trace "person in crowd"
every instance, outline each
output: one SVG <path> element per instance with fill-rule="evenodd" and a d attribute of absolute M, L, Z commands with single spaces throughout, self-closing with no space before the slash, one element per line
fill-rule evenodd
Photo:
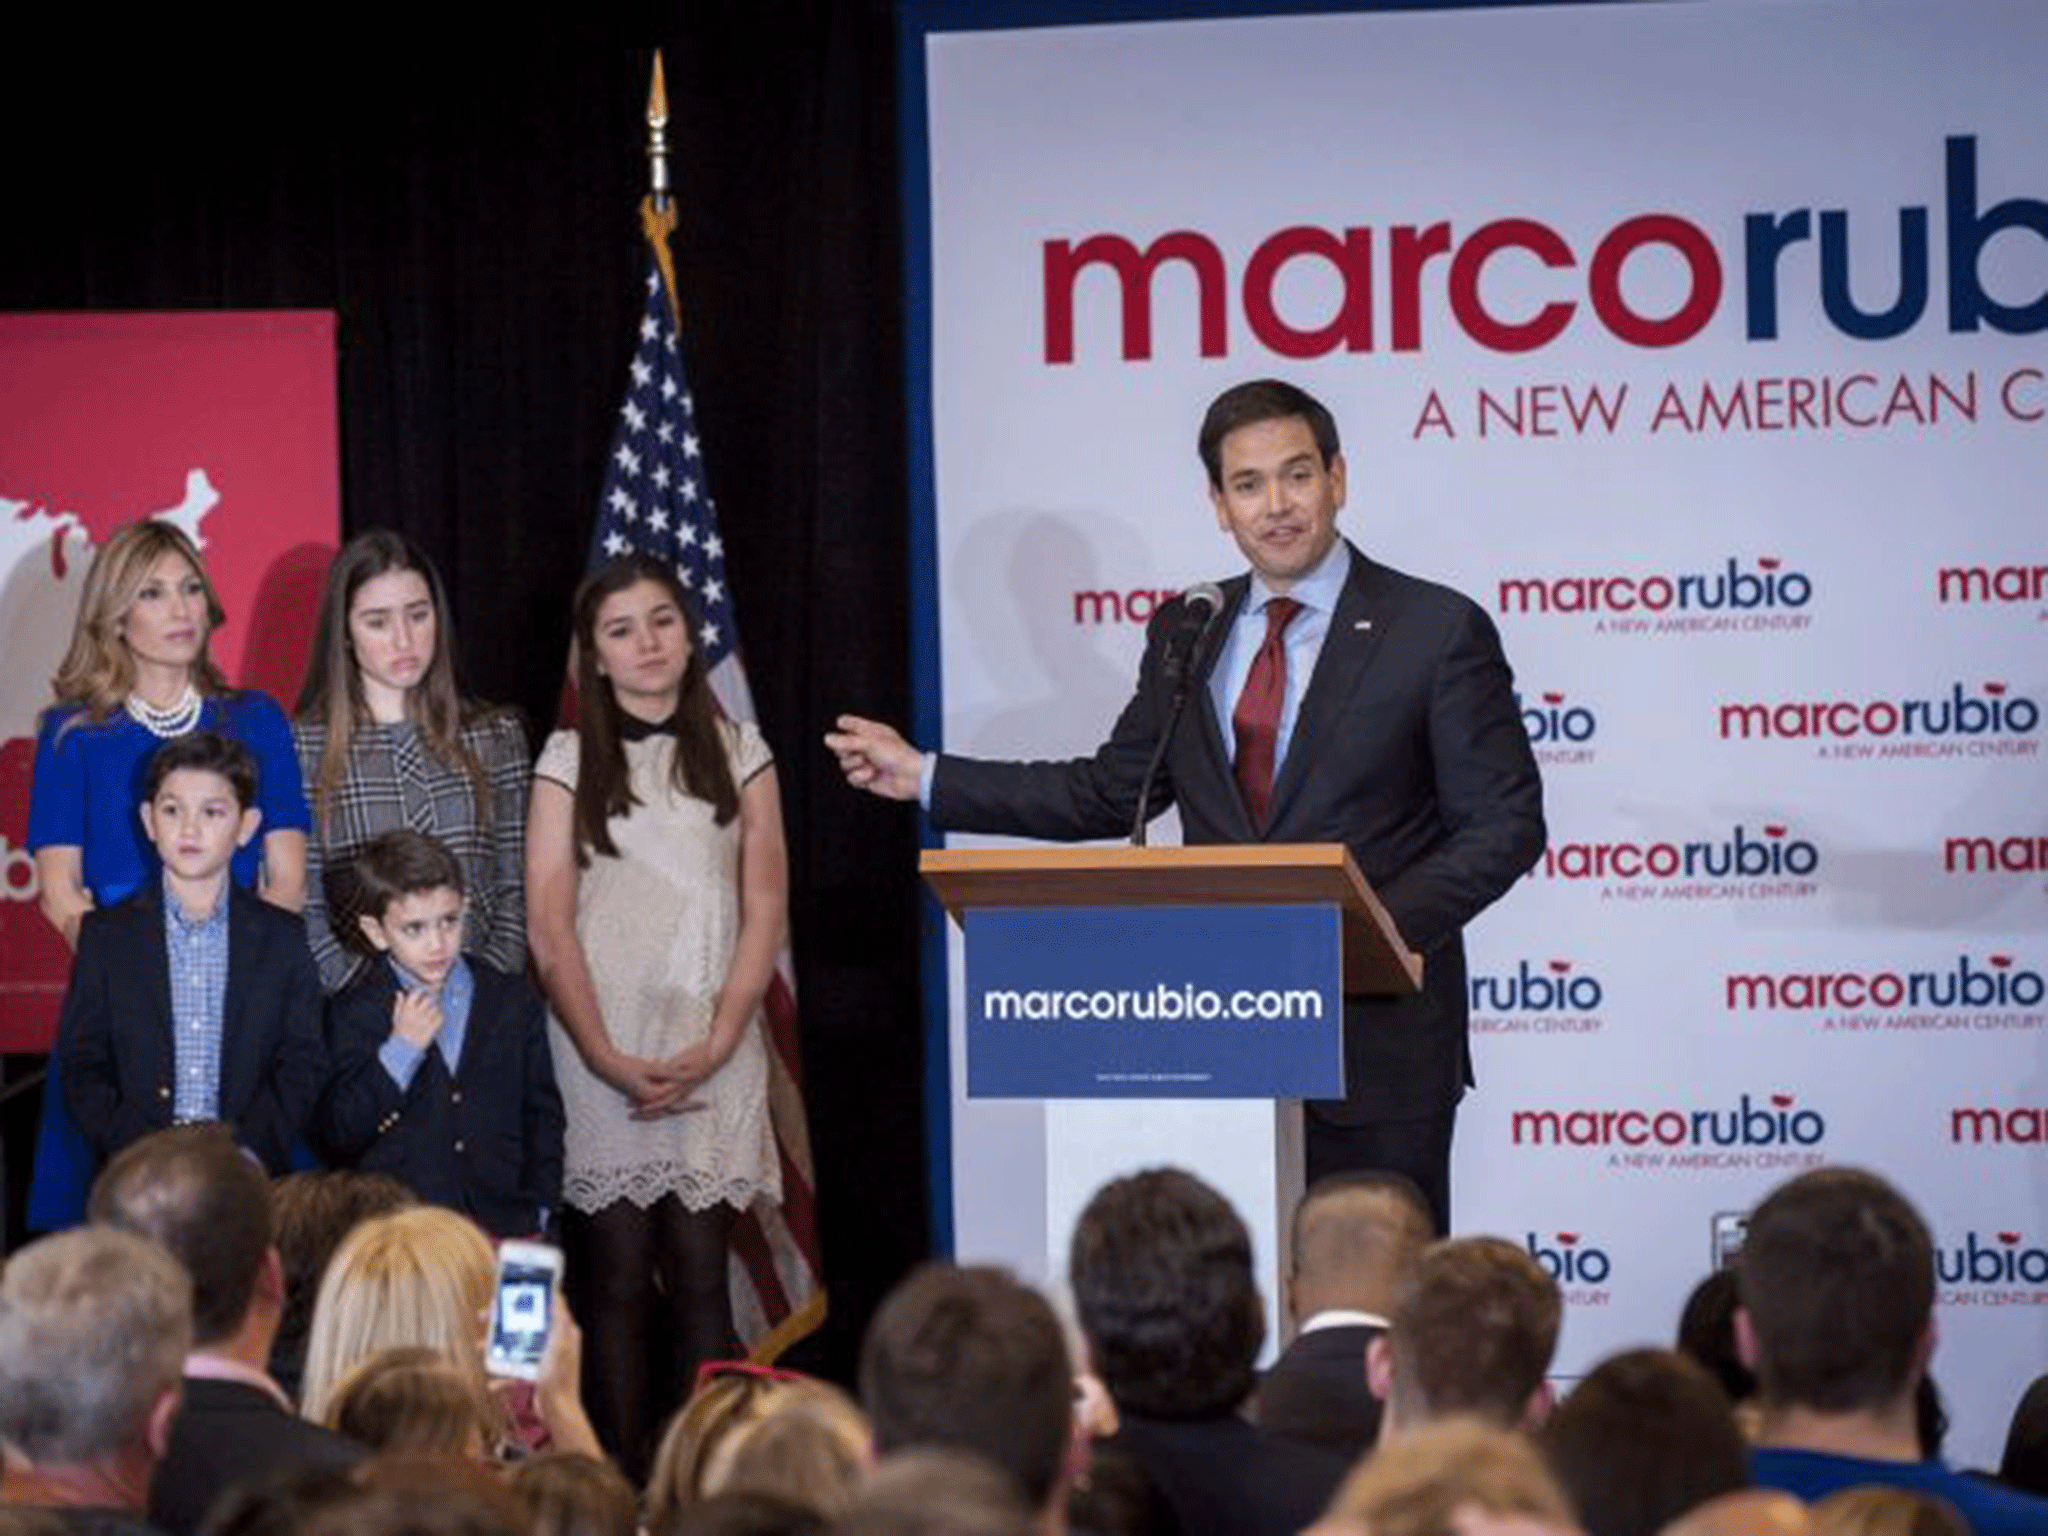
<path fill-rule="evenodd" d="M 275 1180 L 272 1190 L 277 1245 L 281 1255 L 285 1300 L 269 1366 L 270 1374 L 295 1401 L 299 1396 L 314 1303 L 321 1277 L 338 1245 L 360 1222 L 413 1205 L 416 1199 L 406 1187 L 385 1175 L 346 1170 L 306 1170 Z"/>
<path fill-rule="evenodd" d="M 131 1234 L 103 1228 L 81 1228 L 42 1239 L 10 1256 L 0 1280 L 0 1439 L 7 1451 L 0 1474 L 0 1505 L 45 1508 L 65 1529 L 100 1536 L 143 1536 L 151 1482 L 169 1444 L 178 1404 L 182 1362 L 191 1343 L 192 1289 L 182 1269 L 162 1248 Z"/>
<path fill-rule="evenodd" d="M 1119 1428 L 1108 1444 L 1131 1457 L 1170 1503 L 1185 1536 L 1253 1536 L 1296 1532 L 1321 1510 L 1347 1468 L 1343 1457 L 1264 1433 L 1237 1414 L 1255 1384 L 1255 1361 L 1264 1336 L 1264 1308 L 1254 1279 L 1251 1239 L 1241 1218 L 1218 1192 L 1184 1171 L 1158 1168 L 1111 1181 L 1095 1193 L 1076 1223 L 1069 1254 L 1069 1283 L 1090 1356 L 1117 1410 Z"/>
<path fill-rule="evenodd" d="M 1661 1536 L 1813 1536 L 1812 1513 L 1804 1502 L 1777 1490 L 1751 1488 L 1711 1498 L 1666 1526 Z"/>
<path fill-rule="evenodd" d="M 803 1394 L 812 1381 L 799 1373 L 742 1361 L 709 1361 L 701 1363 L 695 1388 L 663 1428 L 644 1490 L 650 1520 L 671 1516 L 707 1497 L 710 1471 L 727 1442 Z"/>
<path fill-rule="evenodd" d="M 306 928 L 325 988 L 331 993 L 371 968 L 372 952 L 360 942 L 357 920 L 362 910 L 351 875 L 356 856 L 372 838 L 403 827 L 429 832 L 450 847 L 462 868 L 469 900 L 461 948 L 509 974 L 523 971 L 526 960 L 524 856 L 530 748 L 516 714 L 466 698 L 457 682 L 452 614 L 437 570 L 404 535 L 380 528 L 350 539 L 330 568 L 291 731 L 314 810 L 307 864 Z"/>
<path fill-rule="evenodd" d="M 1389 1331 L 1370 1345 L 1367 1357 L 1370 1384 L 1384 1404 L 1383 1439 L 1449 1415 L 1472 1415 L 1507 1428 L 1537 1427 L 1549 1412 L 1552 1396 L 1546 1377 L 1562 1323 L 1562 1299 L 1556 1282 L 1521 1246 L 1495 1237 L 1469 1237 L 1436 1242 L 1418 1257 L 1397 1294 Z"/>
<path fill-rule="evenodd" d="M 1418 1188 L 1396 1174 L 1332 1174 L 1306 1192 L 1294 1213 L 1288 1307 L 1297 1331 L 1293 1341 L 1263 1376 L 1255 1399 L 1256 1421 L 1270 1433 L 1322 1447 L 1354 1459 L 1370 1448 L 1378 1436 L 1382 1408 L 1366 1380 L 1365 1353 L 1372 1340 L 1383 1335 L 1400 1281 L 1434 1235 L 1432 1214 Z"/>
<path fill-rule="evenodd" d="M 1722 1390 L 1698 1363 L 1674 1351 L 1640 1349 L 1616 1354 L 1601 1362 L 1556 1408 L 1539 1434 L 1539 1447 L 1570 1499 L 1588 1536 L 1654 1536 L 1661 1528 L 1708 1499 L 1749 1486 L 1747 1446 Z"/>
<path fill-rule="evenodd" d="M 1310 1536 L 1530 1536 L 1578 1536 L 1570 1503 L 1525 1437 L 1480 1419 L 1454 1415 L 1394 1436 L 1350 1473 L 1323 1519 L 1310 1530 Z"/>
<path fill-rule="evenodd" d="M 520 1462 L 511 1475 L 511 1489 L 529 1515 L 529 1536 L 635 1536 L 640 1524 L 636 1491 L 613 1465 L 599 1457 L 553 1450 Z"/>
<path fill-rule="evenodd" d="M 845 1512 L 830 1526 L 834 1536 L 1043 1536 L 1043 1521 L 1019 1490 L 1015 1479 L 982 1457 L 959 1448 L 931 1445 L 910 1448 L 882 1461 Z"/>
<path fill-rule="evenodd" d="M 150 889 L 159 875 L 159 858 L 136 815 L 148 759 L 165 741 L 203 728 L 242 741 L 256 758 L 259 835 L 235 851 L 230 867 L 236 884 L 291 912 L 303 905 L 307 808 L 288 726 L 276 703 L 260 692 L 232 689 L 210 655 L 210 638 L 226 618 L 194 543 L 172 523 L 147 518 L 118 528 L 97 551 L 85 579 L 69 645 L 52 682 L 54 701 L 39 720 L 26 841 L 35 863 L 41 913 L 73 949 L 85 914 Z M 31 1229 L 47 1230 L 75 1223 L 82 1215 L 94 1161 L 63 1099 L 61 1049 L 46 1082 L 28 1218 Z"/>
<path fill-rule="evenodd" d="M 107 1167 L 93 1187 L 88 1211 L 93 1222 L 127 1231 L 158 1244 L 184 1267 L 192 1284 L 192 1350 L 183 1361 L 183 1404 L 149 1500 L 150 1519 L 171 1536 L 193 1536 L 223 1493 L 244 1476 L 300 1466 L 350 1466 L 363 1456 L 359 1445 L 298 1418 L 288 1398 L 264 1370 L 283 1307 L 283 1287 L 269 1182 L 221 1126 L 197 1125 L 163 1131 L 133 1143 Z"/>
<path fill-rule="evenodd" d="M 2022 1395 L 2010 1420 L 1999 1469 L 1999 1479 L 2017 1488 L 2036 1494 L 2048 1494 L 2048 1374 L 2034 1379 Z"/>
<path fill-rule="evenodd" d="M 950 1446 L 974 1452 L 1013 1474 L 1030 1503 L 1056 1522 L 1063 1511 L 1075 1466 L 1074 1375 L 1061 1325 L 1043 1296 L 999 1268 L 928 1264 L 915 1271 L 887 1296 L 869 1324 L 860 1353 L 859 1395 L 873 1425 L 875 1451 L 884 1457 L 916 1444 Z"/>
<path fill-rule="evenodd" d="M 380 1453 L 449 1456 L 483 1459 L 491 1453 L 495 1417 L 487 1400 L 479 1396 L 473 1377 L 441 1352 L 420 1345 L 379 1350 L 354 1364 L 336 1385 L 329 1404 L 327 1423 L 334 1432 Z"/>
<path fill-rule="evenodd" d="M 315 1511 L 299 1536 L 527 1536 L 524 1509 L 496 1470 L 469 1458 L 399 1454 L 376 1457 L 356 1471 L 357 1494 L 348 1501 Z"/>
<path fill-rule="evenodd" d="M 1949 1502 L 1927 1494 L 1894 1487 L 1845 1488 L 1816 1501 L 1812 1508 L 1812 1523 L 1818 1536 L 1970 1536 L 1971 1529 Z"/>
<path fill-rule="evenodd" d="M 347 1469 L 331 1466 L 303 1466 L 270 1473 L 255 1473 L 235 1483 L 222 1494 L 202 1530 L 202 1536 L 301 1536 L 316 1514 L 352 1501 L 361 1491 Z"/>
<path fill-rule="evenodd" d="M 827 1519 L 840 1513 L 865 1477 L 874 1455 L 873 1429 L 867 1417 L 846 1393 L 823 1381 L 807 1380 L 776 1396 L 764 1413 L 725 1436 L 703 1468 L 702 1487 L 706 1497 L 734 1491 L 768 1494 L 811 1508 Z"/>
<path fill-rule="evenodd" d="M 321 1279 L 307 1351 L 301 1411 L 316 1422 L 328 1421 L 341 1380 L 350 1368 L 377 1351 L 400 1346 L 428 1346 L 456 1366 L 470 1383 L 475 1396 L 493 1403 L 493 1444 L 511 1432 L 511 1424 L 490 1393 L 483 1360 L 481 1319 L 491 1304 L 496 1280 L 492 1249 L 480 1229 L 446 1208 L 422 1205 L 363 1222 L 340 1244 Z M 595 1454 L 598 1446 L 576 1386 L 581 1364 L 581 1338 L 568 1308 L 557 1301 L 547 1354 L 531 1400 L 540 1424 L 557 1448 Z"/>
<path fill-rule="evenodd" d="M 1735 1339 L 1734 1316 L 1740 1302 L 1734 1268 L 1724 1267 L 1712 1271 L 1697 1284 L 1683 1307 L 1675 1346 L 1710 1372 L 1736 1411 L 1737 1420 L 1747 1435 L 1753 1432 L 1757 1415 L 1755 1374 L 1742 1361 Z"/>
<path fill-rule="evenodd" d="M 149 759 L 138 812 L 162 864 L 161 878 L 121 902 L 84 913 L 57 1033 L 67 1103 L 97 1160 L 104 1161 L 138 1138 L 176 1123 L 225 1121 L 240 1142 L 273 1171 L 282 1171 L 312 1112 L 326 1074 L 318 987 L 299 921 L 236 887 L 228 870 L 235 848 L 253 838 L 258 821 L 255 759 L 238 740 L 200 730 L 168 741 Z"/>
<path fill-rule="evenodd" d="M 425 1200 L 462 1211 L 498 1238 L 530 1235 L 549 1228 L 561 1184 L 563 1120 L 541 1003 L 526 979 L 461 954 L 465 901 L 462 864 L 445 845 L 423 833 L 402 829 L 374 837 L 358 851 L 354 866 L 360 926 L 369 944 L 386 959 L 330 1001 L 326 1022 L 331 1074 L 318 1116 L 317 1140 L 332 1160 L 395 1177 Z"/>
<path fill-rule="evenodd" d="M 552 1039 L 567 1122 L 562 1228 L 571 1298 L 591 1326 L 588 1386 L 600 1431 L 630 1474 L 644 1469 L 650 1436 L 701 1360 L 732 1354 L 734 1327 L 727 1280 L 729 1234 L 737 1212 L 782 1194 L 767 1104 L 768 1054 L 758 1015 L 785 927 L 786 865 L 778 786 L 767 747 L 753 727 L 720 718 L 674 570 L 645 556 L 623 556 L 585 580 L 574 601 L 577 728 L 550 737 L 535 771 L 528 834 L 530 944 L 557 1025 Z M 672 1345 L 675 1385 L 659 1381 L 648 1340 Z"/>
<path fill-rule="evenodd" d="M 1824 1168 L 1798 1176 L 1775 1189 L 1752 1214 L 1738 1271 L 1741 1305 L 1736 1321 L 1739 1344 L 1759 1378 L 1763 1408 L 1751 1469 L 1758 1484 L 1812 1500 L 1846 1487 L 1880 1484 L 1933 1495 L 1955 1506 L 1978 1536 L 2048 1531 L 2048 1500 L 1956 1473 L 1921 1452 L 1915 1392 L 1933 1354 L 1934 1252 L 1928 1229 L 1910 1202 L 1877 1175 L 1853 1168 Z"/>
<path fill-rule="evenodd" d="M 686 1508 L 674 1511 L 662 1518 L 651 1518 L 643 1528 L 647 1536 L 820 1536 L 834 1526 L 813 1509 L 775 1496 L 749 1492 L 734 1492 L 715 1495 Z"/>

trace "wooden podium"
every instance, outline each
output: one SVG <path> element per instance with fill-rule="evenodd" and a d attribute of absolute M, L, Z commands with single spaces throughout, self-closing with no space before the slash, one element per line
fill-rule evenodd
<path fill-rule="evenodd" d="M 1420 989 L 1423 961 L 1409 951 L 1343 844 L 1170 847 L 1088 846 L 929 850 L 921 860 L 921 874 L 961 927 L 976 910 L 1304 906 L 1333 908 L 1340 914 L 1342 989 L 1345 994 L 1395 995 Z M 1063 1290 L 1069 1236 L 1080 1211 L 1104 1181 L 1141 1168 L 1171 1164 L 1193 1172 L 1227 1196 L 1249 1225 L 1268 1311 L 1268 1354 L 1283 1337 L 1279 1308 L 1291 1262 L 1288 1229 L 1304 1181 L 1300 1101 L 1264 1098 L 1045 1098 L 1042 1165 L 1043 1221 L 1019 1223 L 1043 1241 L 1020 1240 L 1013 1251 L 960 1253 L 962 1260 L 997 1260 Z M 1023 1200 L 1033 1170 L 1017 1169 L 1015 1183 Z M 971 1026 L 965 1048 L 975 1050 Z"/>

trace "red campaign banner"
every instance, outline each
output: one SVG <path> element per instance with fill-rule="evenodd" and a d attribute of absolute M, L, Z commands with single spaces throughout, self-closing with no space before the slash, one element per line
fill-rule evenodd
<path fill-rule="evenodd" d="M 0 1051 L 46 1049 L 66 979 L 69 952 L 42 921 L 25 836 L 35 733 L 96 546 L 124 523 L 152 514 L 176 523 L 197 541 L 229 618 L 212 640 L 212 652 L 231 680 L 289 703 L 296 691 L 322 581 L 338 540 L 339 506 L 334 314 L 322 310 L 175 314 L 0 315 L 0 999 Z"/>

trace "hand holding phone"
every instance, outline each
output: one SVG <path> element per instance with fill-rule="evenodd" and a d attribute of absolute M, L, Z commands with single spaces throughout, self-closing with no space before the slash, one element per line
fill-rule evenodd
<path fill-rule="evenodd" d="M 537 1379 L 548 1343 L 563 1261 L 561 1250 L 550 1245 L 523 1241 L 507 1241 L 499 1247 L 497 1278 L 486 1345 L 486 1369 L 490 1375 L 531 1381 Z"/>

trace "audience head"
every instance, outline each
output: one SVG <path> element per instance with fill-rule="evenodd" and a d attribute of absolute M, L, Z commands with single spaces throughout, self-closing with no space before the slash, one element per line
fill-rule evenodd
<path fill-rule="evenodd" d="M 342 1241 L 319 1284 L 306 1360 L 302 1410 L 309 1419 L 327 1420 L 340 1379 L 352 1365 L 381 1349 L 404 1345 L 433 1348 L 481 1385 L 484 1381 L 479 1318 L 491 1302 L 496 1268 L 489 1242 L 472 1222 L 442 1207 L 417 1206 L 365 1221 Z"/>
<path fill-rule="evenodd" d="M 1665 1527 L 1662 1536 L 1811 1536 L 1813 1525 L 1808 1506 L 1796 1497 L 1777 1490 L 1751 1489 L 1721 1495 L 1700 1505 Z"/>
<path fill-rule="evenodd" d="M 1015 1479 L 979 1456 L 954 1448 L 922 1445 L 885 1458 L 832 1529 L 834 1536 L 1033 1536 L 1042 1529 L 1041 1512 L 1033 1510 L 1018 1489 Z"/>
<path fill-rule="evenodd" d="M 511 1489 L 529 1516 L 529 1536 L 635 1536 L 639 1526 L 637 1494 L 631 1485 L 610 1462 L 591 1456 L 553 1450 L 521 1462 L 511 1476 Z"/>
<path fill-rule="evenodd" d="M 763 1413 L 720 1440 L 703 1468 L 702 1489 L 707 1497 L 730 1491 L 771 1495 L 833 1517 L 842 1509 L 867 1472 L 872 1458 L 873 1436 L 868 1419 L 844 1392 L 823 1381 L 802 1381 L 772 1395 Z"/>
<path fill-rule="evenodd" d="M 1933 1249 L 1929 1232 L 1911 1204 L 1885 1181 L 1866 1171 L 1833 1167 L 1801 1175 L 1774 1190 L 1752 1214 L 1737 1271 L 1742 1307 L 1736 1325 L 1768 1406 L 1835 1414 L 1900 1408 L 1911 1400 L 1932 1349 Z"/>
<path fill-rule="evenodd" d="M 271 1325 L 282 1306 L 281 1279 L 275 1255 L 270 1183 L 262 1170 L 236 1146 L 230 1131 L 220 1123 L 174 1127 L 131 1143 L 109 1163 L 93 1184 L 87 1213 L 94 1222 L 136 1234 L 162 1247 L 184 1267 L 192 1286 L 194 1344 L 200 1348 L 223 1342 L 238 1333 L 260 1299 Z"/>
<path fill-rule="evenodd" d="M 1031 1503 L 1043 1507 L 1063 1496 L 1072 1418 L 1073 1373 L 1060 1323 L 1043 1296 L 998 1268 L 927 1264 L 890 1292 L 870 1324 L 861 1353 L 859 1393 L 873 1425 L 875 1449 L 884 1456 L 912 1445 L 945 1445 L 975 1452 L 1014 1474 Z"/>
<path fill-rule="evenodd" d="M 69 1468 L 101 1467 L 140 1501 L 146 1495 L 148 1470 L 163 1455 L 178 1402 L 184 1357 L 191 1346 L 191 1286 L 183 1271 L 163 1249 L 130 1233 L 90 1226 L 43 1238 L 10 1256 L 0 1280 L 0 1440 L 37 1473 Z"/>
<path fill-rule="evenodd" d="M 704 1498 L 706 1474 L 716 1453 L 727 1438 L 767 1415 L 776 1404 L 810 1380 L 791 1372 L 739 1362 L 713 1363 L 701 1369 L 697 1386 L 667 1424 L 656 1451 L 645 1490 L 649 1524 L 659 1524 Z"/>
<path fill-rule="evenodd" d="M 1316 1182 L 1295 1208 L 1288 1307 L 1297 1324 L 1325 1309 L 1344 1308 L 1384 1314 L 1390 1311 L 1400 1278 L 1434 1237 L 1434 1219 L 1425 1197 L 1409 1180 L 1392 1173 L 1369 1172 L 1336 1175 Z"/>
<path fill-rule="evenodd" d="M 1820 1536 L 1970 1536 L 1971 1528 L 1952 1505 L 1931 1495 L 1902 1488 L 1870 1486 L 1840 1490 L 1814 1502 L 1811 1512 L 1813 1530 Z"/>
<path fill-rule="evenodd" d="M 340 1242 L 362 1221 L 416 1204 L 415 1196 L 402 1184 L 386 1175 L 350 1170 L 296 1172 L 274 1182 L 272 1192 L 276 1229 L 275 1240 L 281 1256 L 284 1294 L 283 1313 L 273 1349 L 271 1375 L 294 1393 L 301 1376 L 315 1298 L 321 1277 Z"/>
<path fill-rule="evenodd" d="M 476 1378 L 435 1349 L 415 1345 L 380 1350 L 355 1363 L 341 1378 L 331 1394 L 324 1423 L 346 1437 L 379 1452 L 480 1457 L 488 1452 L 496 1421 L 487 1399 L 479 1395 Z"/>
<path fill-rule="evenodd" d="M 2035 1379 L 2025 1391 L 2011 1418 L 1999 1470 L 2001 1480 L 2031 1493 L 2048 1494 L 2048 1374 Z"/>
<path fill-rule="evenodd" d="M 1254 1278 L 1251 1240 L 1243 1221 L 1220 1194 L 1190 1174 L 1161 1168 L 1114 1180 L 1095 1193 L 1078 1220 L 1070 1248 L 1069 1277 L 1078 1317 L 1098 1374 L 1122 1413 L 1183 1421 L 1232 1412 L 1253 1388 L 1255 1362 L 1264 1334 L 1264 1312 Z"/>
<path fill-rule="evenodd" d="M 83 705 L 93 719 L 102 719 L 129 696 L 135 687 L 137 657 L 164 659 L 189 651 L 188 680 L 203 693 L 225 693 L 226 681 L 210 658 L 207 642 L 226 617 L 194 544 L 184 532 L 168 521 L 146 517 L 117 529 L 98 549 L 85 579 L 69 645 L 51 685 L 58 703 Z M 196 637 L 166 646 L 152 633 L 172 617 L 171 609 L 180 604 Z"/>
<path fill-rule="evenodd" d="M 1743 1362 L 1736 1342 L 1734 1318 L 1740 1303 L 1737 1278 L 1733 1268 L 1720 1268 L 1709 1273 L 1694 1289 L 1685 1304 L 1678 1329 L 1677 1348 L 1707 1370 L 1733 1405 L 1742 1405 L 1754 1398 L 1758 1386 L 1754 1372 Z"/>
<path fill-rule="evenodd" d="M 1388 1333 L 1370 1342 L 1367 1359 L 1374 1391 L 1386 1401 L 1386 1433 L 1401 1432 L 1448 1414 L 1469 1414 L 1508 1427 L 1532 1424 L 1544 1416 L 1549 1399 L 1546 1377 L 1561 1326 L 1562 1300 L 1556 1281 L 1519 1245 L 1490 1236 L 1437 1241 L 1419 1256 L 1398 1291 Z"/>
<path fill-rule="evenodd" d="M 1381 1445 L 1356 1467 L 1341 1486 L 1322 1522 L 1310 1529 L 1313 1536 L 1363 1529 L 1375 1536 L 1464 1536 L 1473 1526 L 1507 1517 L 1524 1529 L 1531 1523 L 1564 1534 L 1575 1530 L 1570 1504 L 1527 1439 L 1481 1420 L 1455 1416 L 1417 1428 Z"/>
<path fill-rule="evenodd" d="M 812 1508 L 769 1495 L 747 1492 L 730 1492 L 714 1495 L 688 1507 L 672 1511 L 662 1518 L 651 1517 L 645 1528 L 648 1536 L 822 1536 L 825 1531 L 838 1529 Z"/>
<path fill-rule="evenodd" d="M 299 1536 L 317 1512 L 353 1501 L 360 1493 L 348 1467 L 331 1464 L 298 1465 L 281 1472 L 255 1475 L 229 1484 L 214 1503 L 202 1528 L 202 1536 Z"/>
<path fill-rule="evenodd" d="M 526 1516 L 517 1498 L 495 1472 L 478 1462 L 457 1458 L 398 1454 L 375 1457 L 354 1473 L 358 1492 L 346 1501 L 318 1509 L 303 1526 L 304 1536 L 526 1536 Z"/>
<path fill-rule="evenodd" d="M 1538 1441 L 1549 1465 L 1567 1492 L 1589 1536 L 1650 1536 L 1698 1504 L 1748 1485 L 1747 1447 L 1723 1392 L 1701 1366 L 1677 1352 L 1646 1349 L 1620 1353 L 1599 1364 L 1561 1403 L 1544 1426 Z"/>

